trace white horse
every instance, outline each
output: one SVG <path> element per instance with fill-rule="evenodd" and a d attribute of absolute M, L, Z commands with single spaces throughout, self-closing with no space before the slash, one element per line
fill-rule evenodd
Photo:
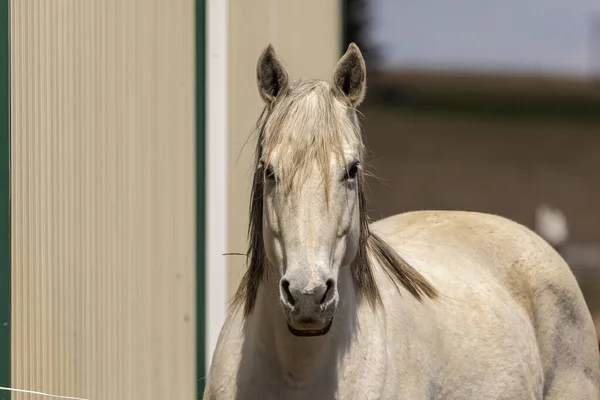
<path fill-rule="evenodd" d="M 219 338 L 207 379 L 204 399 L 341 399 L 345 400 L 392 399 L 528 399 L 599 399 L 600 360 L 591 317 L 575 279 L 566 263 L 545 241 L 524 226 L 500 217 L 475 212 L 420 211 L 394 216 L 369 225 L 363 189 L 363 141 L 355 109 L 365 96 L 366 68 L 358 46 L 351 44 L 336 66 L 332 83 L 315 80 L 289 81 L 287 71 L 270 45 L 262 54 L 257 67 L 259 93 L 267 105 L 257 124 L 258 139 L 250 214 L 249 264 Z"/>

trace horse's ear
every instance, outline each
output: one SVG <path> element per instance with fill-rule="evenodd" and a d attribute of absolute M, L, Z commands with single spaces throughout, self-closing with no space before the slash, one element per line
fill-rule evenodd
<path fill-rule="evenodd" d="M 260 95 L 267 104 L 273 103 L 277 97 L 288 85 L 288 74 L 285 67 L 278 57 L 272 45 L 270 44 L 263 52 L 258 60 L 257 69 L 257 82 Z"/>
<path fill-rule="evenodd" d="M 366 66 L 361 51 L 355 43 L 351 43 L 346 52 L 337 63 L 334 72 L 334 84 L 348 99 L 355 108 L 363 101 L 366 91 Z"/>

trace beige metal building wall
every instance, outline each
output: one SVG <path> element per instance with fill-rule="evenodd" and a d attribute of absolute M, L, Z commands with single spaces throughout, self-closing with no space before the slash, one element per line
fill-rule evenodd
<path fill-rule="evenodd" d="M 337 1 L 309 0 L 301 1 L 276 0 L 230 0 L 229 41 L 229 146 L 228 154 L 229 196 L 228 250 L 232 252 L 245 252 L 252 162 L 255 142 L 251 141 L 244 145 L 253 128 L 263 105 L 258 94 L 256 84 L 256 63 L 262 50 L 271 42 L 286 65 L 292 77 L 331 79 L 335 64 L 341 55 L 341 3 Z M 245 266 L 243 257 L 229 257 L 228 262 L 228 295 L 232 295 L 237 287 Z"/>
<path fill-rule="evenodd" d="M 196 395 L 195 326 L 195 247 L 194 6 L 194 0 L 16 0 L 11 2 L 12 94 L 12 387 L 97 400 L 193 399 Z M 13 394 L 14 399 L 39 398 L 22 394 Z"/>

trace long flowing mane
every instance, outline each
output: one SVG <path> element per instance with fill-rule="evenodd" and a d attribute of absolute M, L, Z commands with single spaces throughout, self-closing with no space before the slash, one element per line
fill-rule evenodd
<path fill-rule="evenodd" d="M 277 146 L 289 149 L 281 165 L 282 173 L 277 175 L 277 185 L 284 190 L 293 191 L 301 181 L 308 165 L 316 159 L 327 180 L 332 152 L 342 158 L 344 135 L 351 135 L 360 142 L 360 158 L 364 157 L 363 134 L 354 109 L 328 82 L 316 80 L 296 80 L 281 94 L 273 104 L 264 108 L 257 122 L 254 133 L 257 137 L 253 182 L 249 212 L 249 245 L 247 255 L 247 268 L 232 302 L 233 307 L 244 305 L 244 315 L 248 316 L 253 311 L 259 286 L 269 271 L 263 243 L 263 188 L 266 166 Z M 374 307 L 381 304 L 381 298 L 374 274 L 375 264 L 379 264 L 398 288 L 398 283 L 420 301 L 425 297 L 434 298 L 438 295 L 436 289 L 383 240 L 370 230 L 364 188 L 364 170 L 360 168 L 358 178 L 358 189 L 360 216 L 360 236 L 358 253 L 351 266 L 353 282 L 359 302 L 366 300 Z"/>

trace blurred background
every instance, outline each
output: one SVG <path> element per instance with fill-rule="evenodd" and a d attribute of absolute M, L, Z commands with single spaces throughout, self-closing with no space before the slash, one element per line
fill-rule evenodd
<path fill-rule="evenodd" d="M 360 119 L 366 134 L 370 168 L 376 177 L 368 180 L 369 215 L 374 219 L 417 209 L 456 209 L 497 213 L 535 229 L 567 259 L 580 283 L 592 313 L 600 323 L 600 215 L 597 210 L 600 199 L 600 3 L 596 0 L 413 1 L 409 0 L 1 0 L 0 5 L 0 225 L 0 386 L 99 400 L 199 399 L 227 306 L 245 269 L 245 258 L 223 253 L 245 253 L 254 142 L 250 136 L 263 106 L 256 88 L 256 61 L 267 44 L 272 43 L 292 76 L 330 80 L 336 63 L 351 41 L 359 44 L 368 65 L 368 91 Z M 30 394 L 12 394 L 13 399 L 34 399 Z M 0 400 L 8 400 L 10 392 L 0 389 Z"/>
<path fill-rule="evenodd" d="M 380 179 L 370 181 L 370 206 L 373 219 L 403 211 L 419 209 L 463 209 L 495 213 L 511 218 L 536 230 L 560 250 L 576 273 L 593 313 L 600 313 L 597 291 L 600 279 L 600 215 L 597 211 L 600 197 L 600 4 L 594 0 L 474 2 L 457 0 L 448 2 L 375 0 L 348 0 L 343 4 L 346 17 L 344 42 L 356 41 L 364 51 L 369 69 L 369 93 L 363 111 L 373 170 Z"/>
<path fill-rule="evenodd" d="M 600 4 L 594 0 L 474 2 L 455 0 L 442 3 L 433 1 L 347 0 L 345 4 L 346 21 L 344 42 L 356 41 L 364 51 L 369 69 L 369 90 L 366 103 L 362 109 L 373 171 L 380 178 L 369 181 L 371 216 L 376 219 L 403 211 L 421 209 L 459 209 L 497 213 L 533 228 L 558 249 L 574 270 L 594 317 L 600 319 L 600 215 L 597 211 L 600 196 Z"/>

